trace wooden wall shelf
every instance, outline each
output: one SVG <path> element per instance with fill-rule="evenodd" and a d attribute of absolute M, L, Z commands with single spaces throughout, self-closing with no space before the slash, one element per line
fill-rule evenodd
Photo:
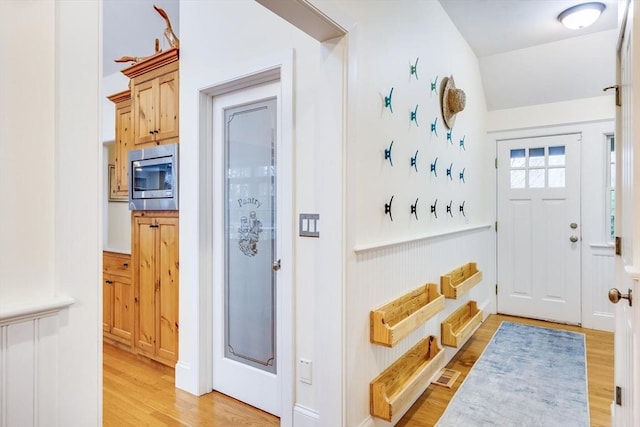
<path fill-rule="evenodd" d="M 432 378 L 444 365 L 445 353 L 439 345 L 435 336 L 430 336 L 423 339 L 373 380 L 370 384 L 370 411 L 371 415 L 390 422 L 408 406 L 416 396 L 427 388 Z"/>
<path fill-rule="evenodd" d="M 426 284 L 370 312 L 370 342 L 388 347 L 392 347 L 398 342 L 437 313 L 445 308 L 444 296 L 439 292 L 436 284 Z"/>
<path fill-rule="evenodd" d="M 451 347 L 459 347 L 464 343 L 475 330 L 482 320 L 482 311 L 478 309 L 476 301 L 470 301 L 459 308 L 441 323 L 441 334 L 442 344 Z"/>
<path fill-rule="evenodd" d="M 478 270 L 475 262 L 471 262 L 453 270 L 446 274 L 441 276 L 441 293 L 447 298 L 457 299 L 468 291 L 482 280 L 482 272 Z"/>

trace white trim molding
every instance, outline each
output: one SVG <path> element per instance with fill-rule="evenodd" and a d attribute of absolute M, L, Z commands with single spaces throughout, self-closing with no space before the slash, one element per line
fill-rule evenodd
<path fill-rule="evenodd" d="M 59 425 L 59 368 L 60 351 L 59 339 L 60 321 L 59 312 L 66 309 L 75 302 L 71 297 L 53 297 L 31 302 L 20 302 L 0 308 L 0 427 L 49 425 L 54 426 Z"/>
<path fill-rule="evenodd" d="M 75 302 L 71 297 L 58 296 L 32 301 L 19 302 L 7 305 L 0 306 L 0 326 L 4 326 L 10 324 L 44 317 L 56 314 L 60 311 L 67 308 Z"/>

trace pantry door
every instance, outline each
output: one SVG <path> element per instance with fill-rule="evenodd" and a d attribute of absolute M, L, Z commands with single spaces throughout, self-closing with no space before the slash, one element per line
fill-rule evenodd
<path fill-rule="evenodd" d="M 279 82 L 266 85 L 249 88 L 214 97 L 213 109 L 214 144 L 220 144 L 219 156 L 214 159 L 220 197 L 214 197 L 219 205 L 213 207 L 217 219 L 214 231 L 214 266 L 218 266 L 214 282 L 214 310 L 213 389 L 275 415 L 280 415 L 282 386 L 280 356 L 282 349 L 279 331 L 281 324 L 279 291 L 279 271 L 284 260 L 279 259 L 284 232 L 279 215 L 279 119 Z"/>
<path fill-rule="evenodd" d="M 498 141 L 498 187 L 497 214 L 498 274 L 497 311 L 501 313 L 573 324 L 581 324 L 581 272 L 580 268 L 581 246 L 580 197 L 580 134 L 570 134 Z"/>

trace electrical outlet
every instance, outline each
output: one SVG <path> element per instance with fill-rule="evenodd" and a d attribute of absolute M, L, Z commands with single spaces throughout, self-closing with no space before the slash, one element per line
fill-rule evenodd
<path fill-rule="evenodd" d="M 312 361 L 305 359 L 299 359 L 299 377 L 300 381 L 312 385 Z"/>

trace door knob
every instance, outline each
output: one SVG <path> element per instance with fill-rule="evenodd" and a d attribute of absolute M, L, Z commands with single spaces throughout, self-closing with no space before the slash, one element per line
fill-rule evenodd
<path fill-rule="evenodd" d="M 277 271 L 280 270 L 281 266 L 281 260 L 279 259 L 273 263 L 272 266 L 273 271 Z"/>
<path fill-rule="evenodd" d="M 578 237 L 576 236 L 571 236 L 570 239 L 571 242 L 574 243 L 578 241 Z"/>
<path fill-rule="evenodd" d="M 632 291 L 633 290 L 629 289 L 627 294 L 621 294 L 619 290 L 617 288 L 614 288 L 610 289 L 608 294 L 609 300 L 613 303 L 617 303 L 622 299 L 627 299 L 630 307 L 631 305 L 632 307 Z"/>
<path fill-rule="evenodd" d="M 576 229 L 577 228 L 577 224 L 574 222 L 573 221 L 570 225 L 571 230 L 572 229 Z"/>

